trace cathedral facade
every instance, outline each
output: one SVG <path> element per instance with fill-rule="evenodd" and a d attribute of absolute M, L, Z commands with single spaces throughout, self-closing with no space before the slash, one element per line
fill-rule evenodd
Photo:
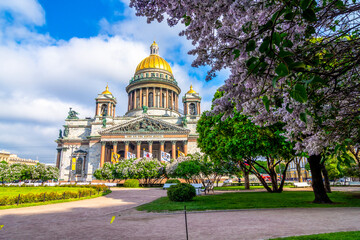
<path fill-rule="evenodd" d="M 130 81 L 126 89 L 128 95 L 127 110 L 124 116 L 115 116 L 117 101 L 106 85 L 106 90 L 97 96 L 93 118 L 78 119 L 76 112 L 70 108 L 69 115 L 65 121 L 64 130 L 60 130 L 59 138 L 57 140 L 57 154 L 56 165 L 60 170 L 60 180 L 69 181 L 91 181 L 95 170 L 101 167 L 107 162 L 120 161 L 127 158 L 141 158 L 149 155 L 160 160 L 177 159 L 180 153 L 185 155 L 199 151 L 197 147 L 197 141 L 196 125 L 201 113 L 201 98 L 198 93 L 193 90 L 191 86 L 189 91 L 182 97 L 183 109 L 179 109 L 179 98 L 181 91 L 174 77 L 170 66 L 164 59 L 159 56 L 159 46 L 154 42 L 150 47 L 150 55 L 141 61 L 136 68 L 134 76 Z M 126 104 L 124 101 L 119 104 Z M 169 156 L 166 159 L 162 156 Z"/>

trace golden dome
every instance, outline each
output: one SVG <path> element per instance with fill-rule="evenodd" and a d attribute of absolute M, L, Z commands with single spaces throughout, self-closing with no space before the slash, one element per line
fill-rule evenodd
<path fill-rule="evenodd" d="M 108 84 L 106 87 L 106 90 L 101 93 L 104 94 L 111 94 L 111 95 L 113 94 L 109 91 Z"/>
<path fill-rule="evenodd" d="M 143 69 L 153 68 L 166 70 L 172 74 L 172 71 L 170 66 L 164 59 L 157 55 L 150 55 L 141 61 L 138 65 L 136 69 L 136 72 Z"/>
<path fill-rule="evenodd" d="M 139 71 L 139 70 L 155 68 L 153 69 L 161 69 L 170 72 L 172 75 L 172 71 L 170 65 L 162 58 L 158 55 L 158 52 L 159 48 L 155 41 L 154 41 L 150 47 L 150 56 L 147 57 L 140 62 L 137 67 L 135 73 Z"/>
<path fill-rule="evenodd" d="M 194 91 L 192 86 L 191 84 L 190 89 L 187 93 L 193 94 L 197 92 L 195 91 Z"/>

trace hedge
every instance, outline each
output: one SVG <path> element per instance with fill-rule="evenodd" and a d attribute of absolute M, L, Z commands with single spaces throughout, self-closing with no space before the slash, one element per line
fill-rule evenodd
<path fill-rule="evenodd" d="M 132 188 L 136 188 L 139 187 L 139 181 L 136 179 L 129 179 L 124 182 L 124 187 Z"/>
<path fill-rule="evenodd" d="M 61 193 L 57 192 L 46 192 L 34 194 L 33 193 L 23 194 L 19 194 L 19 196 L 10 196 L 0 197 L 0 206 L 19 204 L 26 203 L 32 203 L 48 201 L 67 199 L 76 198 L 87 197 L 93 195 L 97 193 L 99 194 L 100 191 L 105 192 L 109 192 L 108 188 L 104 185 L 107 188 L 100 188 L 96 189 L 93 185 L 93 188 L 89 189 L 85 189 L 76 191 L 77 192 L 71 191 L 66 191 Z M 100 186 L 102 185 L 97 185 Z"/>

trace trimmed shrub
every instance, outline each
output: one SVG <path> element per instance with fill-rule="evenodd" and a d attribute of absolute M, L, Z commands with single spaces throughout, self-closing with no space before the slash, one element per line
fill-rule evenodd
<path fill-rule="evenodd" d="M 170 186 L 170 187 L 167 192 L 167 195 L 170 200 L 173 201 L 180 202 L 189 201 L 193 200 L 191 199 L 196 196 L 196 191 L 194 187 L 192 185 L 184 183 L 180 183 L 180 184 Z"/>
<path fill-rule="evenodd" d="M 19 204 L 25 203 L 42 202 L 44 201 L 44 195 L 45 197 L 45 201 L 49 201 L 74 198 L 85 197 L 92 195 L 96 195 L 98 193 L 97 189 L 102 190 L 99 192 L 104 192 L 106 193 L 111 192 L 108 188 L 108 187 L 104 185 L 100 185 L 98 188 L 92 187 L 94 188 L 83 189 L 73 192 L 75 191 L 55 192 L 46 192 L 34 194 L 33 193 L 23 194 L 20 195 L 20 199 Z M 18 200 L 18 196 L 3 196 L 5 197 L 0 197 L 0 206 L 16 204 Z"/>
<path fill-rule="evenodd" d="M 180 180 L 176 179 L 169 179 L 165 182 L 168 183 L 181 183 Z"/>
<path fill-rule="evenodd" d="M 136 179 L 129 179 L 124 182 L 124 187 L 132 188 L 136 188 L 139 187 L 139 181 Z"/>

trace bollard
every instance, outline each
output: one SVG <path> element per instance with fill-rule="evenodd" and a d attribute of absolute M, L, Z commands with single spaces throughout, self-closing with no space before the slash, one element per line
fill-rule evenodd
<path fill-rule="evenodd" d="M 100 188 L 99 190 L 98 188 L 98 196 L 99 194 Z"/>
<path fill-rule="evenodd" d="M 79 200 L 81 197 L 81 192 L 79 190 Z"/>
<path fill-rule="evenodd" d="M 17 202 L 17 205 L 19 205 L 20 198 L 20 194 L 19 194 Z"/>
<path fill-rule="evenodd" d="M 46 193 L 44 193 L 43 203 L 44 201 L 45 203 L 45 197 Z"/>
<path fill-rule="evenodd" d="M 65 191 L 63 194 L 63 198 L 65 201 Z"/>

